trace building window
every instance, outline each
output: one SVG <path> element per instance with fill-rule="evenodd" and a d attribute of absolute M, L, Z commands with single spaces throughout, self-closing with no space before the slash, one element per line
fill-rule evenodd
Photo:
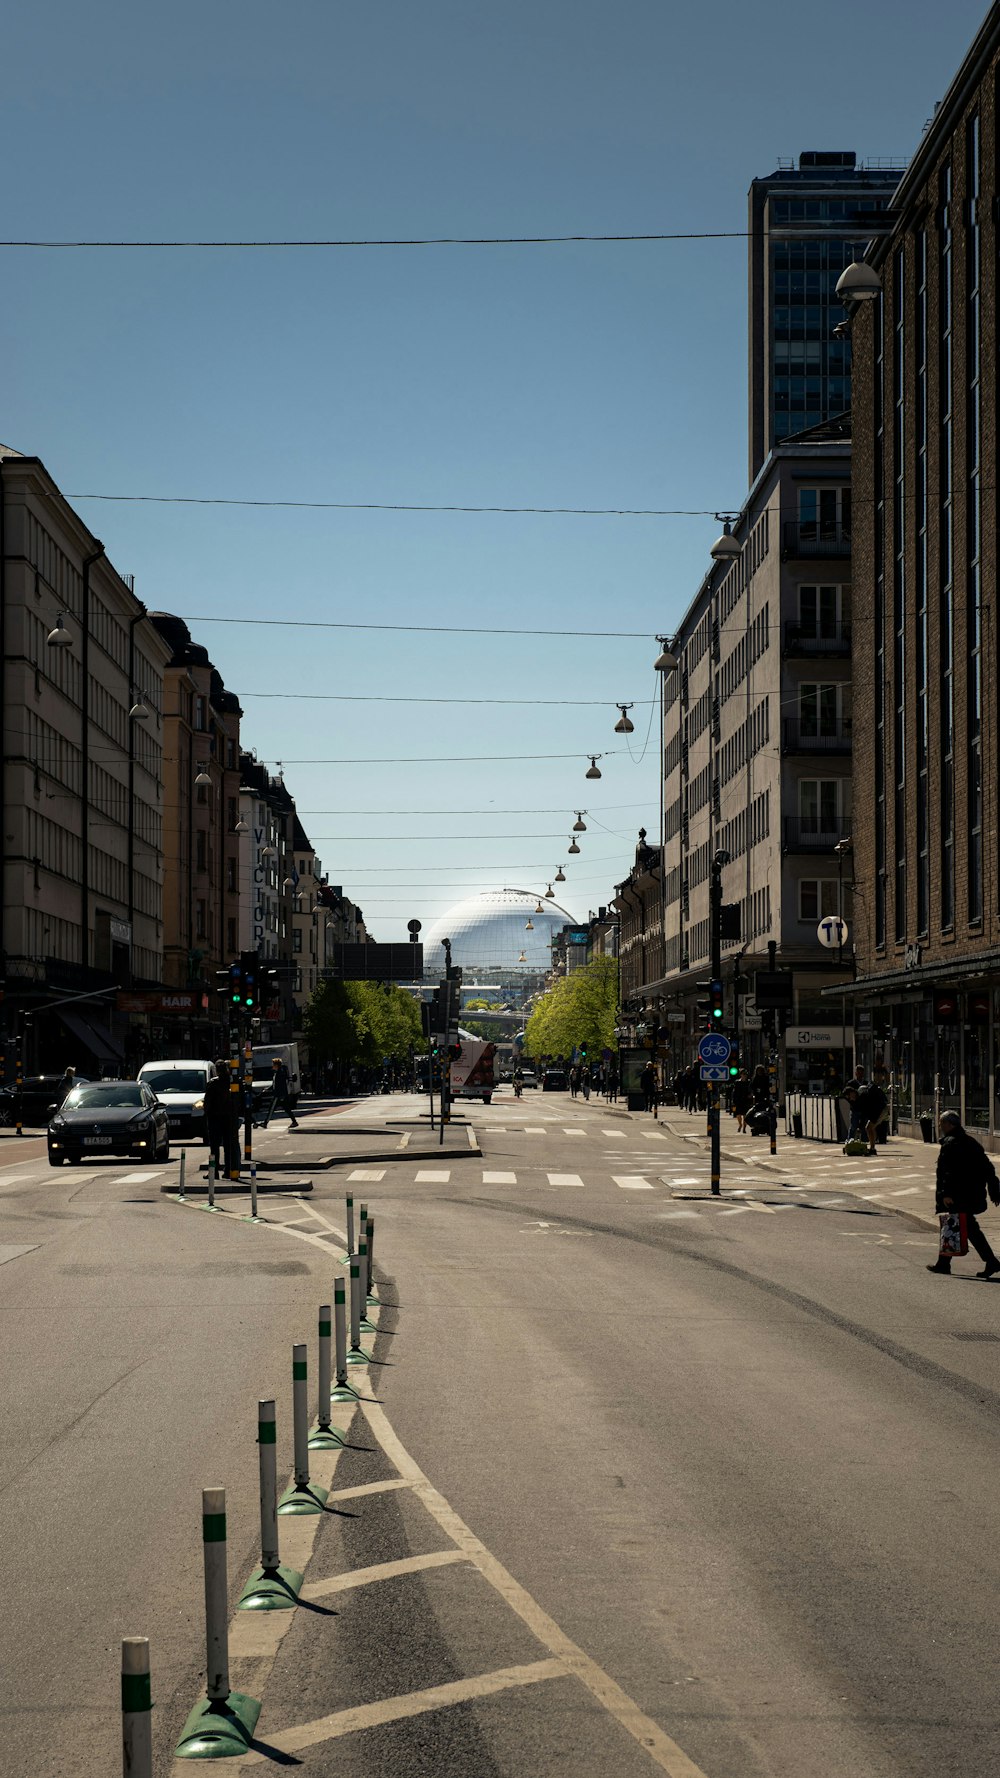
<path fill-rule="evenodd" d="M 839 914 L 839 886 L 837 878 L 829 879 L 802 879 L 799 884 L 799 918 L 804 921 L 815 922 Z"/>
<path fill-rule="evenodd" d="M 801 638 L 807 640 L 838 640 L 841 632 L 842 615 L 847 602 L 844 597 L 846 589 L 839 585 L 802 585 L 799 589 L 799 630 Z"/>
<path fill-rule="evenodd" d="M 850 722 L 844 723 L 842 715 L 842 703 L 843 685 L 837 682 L 821 683 L 804 682 L 799 689 L 799 713 L 800 733 L 803 738 L 836 737 Z"/>
<path fill-rule="evenodd" d="M 196 901 L 196 937 L 201 940 L 208 938 L 207 919 L 207 903 L 203 898 Z"/>
<path fill-rule="evenodd" d="M 226 925 L 227 943 L 227 947 L 230 957 L 234 956 L 236 952 L 238 943 L 237 930 L 237 920 L 234 918 L 229 918 Z"/>
<path fill-rule="evenodd" d="M 800 540 L 804 542 L 813 541 L 835 542 L 850 536 L 851 524 L 851 491 L 849 487 L 800 488 L 798 502 Z"/>
<path fill-rule="evenodd" d="M 799 810 L 803 833 L 838 835 L 842 814 L 845 780 L 837 779 L 801 779 L 799 785 Z"/>
<path fill-rule="evenodd" d="M 205 831 L 199 830 L 196 835 L 196 870 L 205 872 L 208 868 L 208 837 Z"/>
<path fill-rule="evenodd" d="M 227 891 L 231 893 L 237 892 L 238 888 L 238 864 L 236 859 L 232 858 L 227 858 L 227 878 L 226 883 Z"/>
<path fill-rule="evenodd" d="M 206 704 L 203 696 L 195 696 L 193 706 L 194 714 L 194 727 L 199 731 L 204 731 L 206 726 Z"/>
<path fill-rule="evenodd" d="M 292 937 L 292 948 L 294 953 L 301 953 L 303 948 L 302 940 L 303 936 L 301 928 L 297 927 L 293 930 Z"/>

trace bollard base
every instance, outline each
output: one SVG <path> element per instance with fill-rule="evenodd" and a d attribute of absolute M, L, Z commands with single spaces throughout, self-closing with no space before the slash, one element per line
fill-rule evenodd
<path fill-rule="evenodd" d="M 310 1482 L 309 1486 L 303 1489 L 297 1488 L 293 1482 L 288 1486 L 278 1502 L 277 1511 L 279 1515 L 288 1515 L 301 1516 L 321 1513 L 324 1509 L 329 1495 L 329 1490 L 317 1484 Z"/>
<path fill-rule="evenodd" d="M 317 1426 L 311 1434 L 308 1441 L 308 1448 L 312 1450 L 336 1450 L 344 1447 L 344 1439 L 338 1431 L 328 1426 L 324 1428 Z"/>
<path fill-rule="evenodd" d="M 182 1736 L 175 1751 L 175 1757 L 187 1759 L 218 1758 L 233 1758 L 243 1755 L 252 1741 L 261 1709 L 261 1702 L 243 1693 L 231 1691 L 225 1700 L 202 1699 L 188 1717 Z"/>
<path fill-rule="evenodd" d="M 336 1385 L 331 1392 L 331 1403 L 356 1403 L 361 1398 L 358 1392 L 352 1385 L 346 1383 L 342 1385 Z"/>
<path fill-rule="evenodd" d="M 371 1362 L 372 1355 L 360 1348 L 350 1350 L 347 1355 L 347 1365 L 353 1365 L 366 1364 Z"/>
<path fill-rule="evenodd" d="M 257 1567 L 244 1587 L 236 1607 L 241 1610 L 277 1610 L 292 1609 L 297 1603 L 303 1580 L 302 1573 L 282 1564 L 275 1568 L 267 1569 Z"/>
<path fill-rule="evenodd" d="M 359 1323 L 359 1330 L 362 1335 L 369 1334 L 375 1335 L 378 1331 L 378 1325 L 370 1321 L 366 1315 Z"/>

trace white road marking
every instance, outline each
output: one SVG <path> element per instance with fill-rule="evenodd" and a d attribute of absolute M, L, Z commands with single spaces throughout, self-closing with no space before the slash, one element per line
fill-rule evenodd
<path fill-rule="evenodd" d="M 0 1249 L 0 1265 L 37 1250 L 40 1244 L 21 1245 L 11 1244 L 1 1244 Z"/>
<path fill-rule="evenodd" d="M 586 1133 L 580 1129 L 565 1128 L 562 1133 L 567 1137 L 583 1139 Z"/>
<path fill-rule="evenodd" d="M 607 1139 L 611 1139 L 624 1141 L 627 1139 L 625 1133 L 620 1131 L 603 1129 L 601 1132 Z"/>
<path fill-rule="evenodd" d="M 919 1187 L 908 1187 L 892 1191 L 891 1195 L 897 1196 L 912 1195 L 919 1195 Z"/>
<path fill-rule="evenodd" d="M 635 1175 L 631 1176 L 613 1176 L 614 1183 L 622 1189 L 633 1190 L 653 1190 L 651 1183 L 641 1176 Z"/>
<path fill-rule="evenodd" d="M 483 1171 L 482 1178 L 483 1185 L 490 1184 L 496 1185 L 517 1183 L 517 1176 L 516 1172 L 494 1171 Z"/>
<path fill-rule="evenodd" d="M 718 1216 L 729 1216 L 747 1213 L 750 1208 L 749 1204 L 741 1206 L 725 1209 L 718 1212 Z"/>
<path fill-rule="evenodd" d="M 315 1599 L 387 1579 L 469 1560 L 465 1553 L 457 1549 L 441 1550 L 391 1561 L 334 1575 L 303 1586 L 301 1596 L 305 1599 Z"/>
<path fill-rule="evenodd" d="M 364 1169 L 355 1168 L 347 1177 L 347 1182 L 379 1182 L 385 1177 L 385 1169 Z"/>
<path fill-rule="evenodd" d="M 702 1184 L 703 1182 L 699 1177 L 672 1177 L 671 1184 L 675 1186 L 690 1186 Z"/>
<path fill-rule="evenodd" d="M 450 1179 L 450 1170 L 425 1170 L 417 1170 L 415 1178 L 415 1183 L 448 1183 Z"/>
<path fill-rule="evenodd" d="M 479 1144 L 471 1125 L 467 1127 L 467 1135 L 470 1148 L 477 1149 Z"/>
<path fill-rule="evenodd" d="M 579 1175 L 566 1173 L 551 1173 L 547 1173 L 548 1184 L 555 1186 L 570 1186 L 583 1187 L 583 1181 Z"/>
<path fill-rule="evenodd" d="M 524 1134 L 545 1134 L 546 1130 L 544 1126 L 524 1126 Z"/>
<path fill-rule="evenodd" d="M 137 1184 L 146 1183 L 162 1176 L 161 1170 L 154 1171 L 139 1171 L 119 1176 L 115 1183 L 119 1184 Z"/>
<path fill-rule="evenodd" d="M 662 1133 L 650 1131 L 643 1131 L 639 1133 L 644 1140 L 654 1140 L 662 1142 L 668 1140 Z"/>
<path fill-rule="evenodd" d="M 676 1210 L 669 1212 L 663 1213 L 663 1219 L 668 1220 L 677 1220 L 675 1219 L 698 1217 L 700 1212 L 696 1210 Z"/>
<path fill-rule="evenodd" d="M 397 1146 L 397 1150 L 404 1150 L 408 1147 L 410 1140 L 410 1134 L 408 1133 L 403 1133 Z"/>

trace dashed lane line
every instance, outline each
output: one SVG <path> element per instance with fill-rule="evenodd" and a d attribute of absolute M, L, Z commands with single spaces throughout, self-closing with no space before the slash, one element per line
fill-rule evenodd
<path fill-rule="evenodd" d="M 654 1188 L 650 1182 L 643 1177 L 638 1175 L 630 1176 L 613 1176 L 616 1185 L 625 1190 L 653 1190 Z"/>
<path fill-rule="evenodd" d="M 347 1175 L 347 1183 L 357 1182 L 378 1183 L 385 1177 L 385 1169 L 376 1169 L 355 1168 Z"/>
<path fill-rule="evenodd" d="M 583 1180 L 579 1175 L 566 1173 L 554 1173 L 550 1172 L 546 1175 L 549 1185 L 556 1186 L 583 1187 Z"/>
<path fill-rule="evenodd" d="M 447 1184 L 450 1180 L 450 1170 L 446 1169 L 442 1170 L 424 1169 L 416 1171 L 415 1183 L 442 1183 Z"/>
<path fill-rule="evenodd" d="M 482 1175 L 482 1181 L 484 1185 L 517 1185 L 517 1174 L 513 1172 L 495 1171 L 484 1171 Z"/>

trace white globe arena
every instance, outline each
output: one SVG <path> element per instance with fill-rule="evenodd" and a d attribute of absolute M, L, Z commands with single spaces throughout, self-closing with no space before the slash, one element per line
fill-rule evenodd
<path fill-rule="evenodd" d="M 567 924 L 575 924 L 574 918 L 563 906 L 542 897 L 543 913 L 536 912 L 539 895 L 510 887 L 479 893 L 459 902 L 420 935 L 423 943 L 425 975 L 434 976 L 445 961 L 440 941 L 450 938 L 452 963 L 463 967 L 466 973 L 479 968 L 542 973 L 551 966 L 551 938 Z M 526 928 L 530 919 L 532 930 Z"/>

